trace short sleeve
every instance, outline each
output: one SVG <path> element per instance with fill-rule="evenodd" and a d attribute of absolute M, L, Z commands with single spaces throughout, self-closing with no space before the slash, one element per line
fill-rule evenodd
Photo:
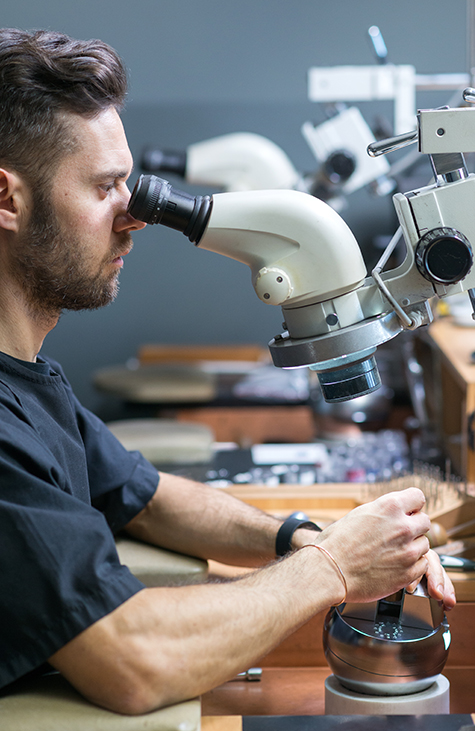
<path fill-rule="evenodd" d="M 138 454 L 129 454 L 95 416 L 80 406 L 66 380 L 56 372 L 34 372 L 20 364 L 3 362 L 4 375 L 0 381 L 0 571 L 2 590 L 0 597 L 0 688 L 42 665 L 55 652 L 89 626 L 114 610 L 144 587 L 119 560 L 112 531 L 120 529 L 145 506 L 156 489 L 158 480 L 157 471 Z"/>
<path fill-rule="evenodd" d="M 121 529 L 141 511 L 154 495 L 159 481 L 158 471 L 137 451 L 128 452 L 100 420 L 91 413 L 82 410 L 80 421 L 86 452 L 92 505 L 103 513 L 113 533 L 117 533 Z"/>
<path fill-rule="evenodd" d="M 80 403 L 74 394 L 59 365 L 52 361 L 49 361 L 62 378 L 76 416 L 79 428 L 85 447 L 91 499 L 93 505 L 104 514 L 112 531 L 116 533 L 143 509 L 156 491 L 159 479 L 158 471 L 138 451 L 128 452 L 102 421 Z"/>
<path fill-rule="evenodd" d="M 26 472 L 21 463 L 28 463 L 28 439 L 8 458 L 0 458 L 0 480 L 2 485 L 0 504 L 0 573 L 2 584 L 0 603 L 0 688 L 44 663 L 51 655 L 79 633 L 142 589 L 143 585 L 119 561 L 112 534 L 103 515 L 96 509 L 45 480 L 44 466 L 38 458 L 29 461 L 32 469 Z"/>

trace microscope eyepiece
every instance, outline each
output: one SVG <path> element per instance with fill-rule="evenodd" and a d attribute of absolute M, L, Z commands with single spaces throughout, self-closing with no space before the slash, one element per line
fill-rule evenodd
<path fill-rule="evenodd" d="M 135 219 L 150 224 L 161 224 L 182 232 L 193 243 L 198 244 L 207 224 L 211 210 L 212 202 L 210 196 L 193 196 L 187 193 L 176 189 L 167 181 L 154 175 L 141 175 L 136 183 L 129 202 L 128 211 Z"/>

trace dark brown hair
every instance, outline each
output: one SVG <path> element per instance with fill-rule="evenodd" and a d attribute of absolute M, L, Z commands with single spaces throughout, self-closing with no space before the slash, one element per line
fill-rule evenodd
<path fill-rule="evenodd" d="M 119 55 L 109 46 L 100 40 L 78 41 L 60 33 L 49 31 L 28 32 L 15 29 L 0 29 L 0 164 L 16 171 L 26 179 L 30 186 L 49 185 L 61 157 L 75 149 L 74 127 L 70 124 L 66 113 L 73 113 L 92 118 L 111 105 L 120 111 L 124 103 L 127 89 L 126 73 Z"/>

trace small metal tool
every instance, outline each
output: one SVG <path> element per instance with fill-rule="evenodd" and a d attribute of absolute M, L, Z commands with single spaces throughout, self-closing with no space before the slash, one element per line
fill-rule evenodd
<path fill-rule="evenodd" d="M 232 679 L 233 681 L 238 680 L 242 680 L 252 682 L 257 682 L 261 680 L 262 674 L 262 668 L 258 667 L 251 667 L 247 671 L 239 673 L 236 677 Z"/>
<path fill-rule="evenodd" d="M 443 567 L 449 570 L 464 571 L 475 571 L 475 561 L 466 558 L 446 555 L 439 555 L 440 562 Z"/>

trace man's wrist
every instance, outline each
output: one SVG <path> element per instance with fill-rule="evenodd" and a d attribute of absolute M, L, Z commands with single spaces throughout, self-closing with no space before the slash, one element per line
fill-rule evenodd
<path fill-rule="evenodd" d="M 302 527 L 297 528 L 294 533 L 291 540 L 291 551 L 297 550 L 309 544 L 314 543 L 318 543 L 320 539 L 319 537 L 321 534 L 321 530 L 318 526 L 318 533 L 314 529 Z"/>
<path fill-rule="evenodd" d="M 283 523 L 277 532 L 276 541 L 276 556 L 279 557 L 283 556 L 299 547 L 299 541 L 294 541 L 294 535 L 297 530 L 304 528 L 314 532 L 319 532 L 322 530 L 314 523 L 304 518 L 304 519 L 289 517 Z M 308 536 L 306 541 L 308 544 Z"/>

